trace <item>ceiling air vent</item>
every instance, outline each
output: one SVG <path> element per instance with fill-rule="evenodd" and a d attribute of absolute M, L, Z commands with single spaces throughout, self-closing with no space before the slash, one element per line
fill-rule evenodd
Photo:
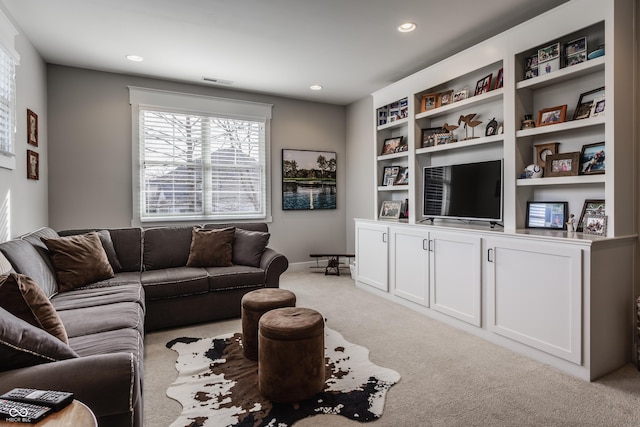
<path fill-rule="evenodd" d="M 233 81 L 215 78 L 207 77 L 203 77 L 203 80 L 210 83 L 220 84 L 225 85 L 229 85 L 233 84 Z"/>

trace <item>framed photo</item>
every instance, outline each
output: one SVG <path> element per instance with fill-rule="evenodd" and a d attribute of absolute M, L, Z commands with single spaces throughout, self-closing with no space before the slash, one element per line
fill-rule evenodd
<path fill-rule="evenodd" d="M 453 102 L 453 90 L 448 90 L 450 91 L 443 92 L 438 95 L 438 101 L 437 106 L 442 106 L 450 104 Z"/>
<path fill-rule="evenodd" d="M 408 185 L 409 183 L 409 168 L 407 167 L 399 167 L 399 171 L 395 180 L 394 185 Z"/>
<path fill-rule="evenodd" d="M 579 64 L 587 61 L 587 53 L 585 52 L 580 52 L 582 53 L 577 53 L 577 54 L 566 57 L 566 65 L 567 67 Z"/>
<path fill-rule="evenodd" d="M 503 87 L 503 68 L 501 67 L 498 71 L 495 84 L 494 90 Z"/>
<path fill-rule="evenodd" d="M 544 62 L 551 61 L 549 60 L 559 59 L 560 55 L 560 43 L 555 43 L 538 50 L 538 66 Z"/>
<path fill-rule="evenodd" d="M 432 147 L 436 145 L 436 134 L 446 133 L 448 131 L 442 127 L 435 127 L 431 128 L 422 129 L 422 147 Z"/>
<path fill-rule="evenodd" d="M 543 75 L 551 73 L 560 69 L 560 58 L 556 58 L 545 62 L 543 63 L 539 63 L 538 70 L 539 75 Z"/>
<path fill-rule="evenodd" d="M 482 94 L 487 92 L 490 90 L 491 86 L 492 73 L 479 80 L 478 81 L 474 92 L 474 96 Z"/>
<path fill-rule="evenodd" d="M 594 215 L 601 216 L 605 215 L 605 199 L 587 199 L 584 203 L 582 210 L 576 229 L 576 231 L 583 231 L 583 223 L 585 216 L 589 215 L 594 216 Z"/>
<path fill-rule="evenodd" d="M 36 113 L 29 109 L 27 109 L 27 127 L 28 143 L 36 147 L 38 146 L 38 117 Z"/>
<path fill-rule="evenodd" d="M 607 215 L 585 215 L 583 222 L 583 231 L 585 234 L 589 234 L 605 236 L 607 231 Z"/>
<path fill-rule="evenodd" d="M 422 96 L 421 108 L 421 112 L 423 112 L 431 110 L 437 107 L 438 95 L 439 94 L 427 94 Z"/>
<path fill-rule="evenodd" d="M 397 136 L 399 137 L 394 137 L 385 139 L 383 145 L 381 155 L 385 155 L 395 153 L 397 149 L 401 144 L 403 140 L 403 136 Z"/>
<path fill-rule="evenodd" d="M 566 224 L 568 217 L 568 202 L 557 202 L 527 201 L 526 220 L 526 228 L 536 228 L 562 230 L 566 228 Z"/>
<path fill-rule="evenodd" d="M 559 142 L 554 142 L 550 143 L 539 144 L 534 146 L 535 150 L 535 156 L 534 163 L 543 168 L 546 166 L 546 159 L 549 155 L 553 155 L 558 153 Z"/>
<path fill-rule="evenodd" d="M 383 201 L 382 204 L 379 216 L 380 219 L 399 219 L 402 208 L 402 201 Z"/>
<path fill-rule="evenodd" d="M 601 174 L 605 173 L 605 142 L 596 143 L 583 145 L 580 155 L 580 174 Z"/>
<path fill-rule="evenodd" d="M 594 101 L 601 98 L 604 99 L 605 93 L 605 87 L 601 87 L 581 94 L 574 113 L 573 120 L 577 120 L 587 118 L 591 116 L 591 111 L 593 108 Z"/>
<path fill-rule="evenodd" d="M 574 176 L 578 175 L 579 165 L 579 160 L 580 152 L 571 152 L 569 153 L 565 153 L 549 155 L 546 157 L 544 175 L 546 177 Z"/>
<path fill-rule="evenodd" d="M 468 87 L 463 89 L 462 89 L 453 93 L 453 102 L 463 101 L 461 100 L 467 99 L 469 91 Z"/>
<path fill-rule="evenodd" d="M 449 143 L 452 142 L 452 134 L 448 132 L 445 133 L 435 134 L 435 142 L 436 146 L 440 145 L 444 145 Z"/>
<path fill-rule="evenodd" d="M 593 103 L 591 112 L 591 116 L 594 117 L 599 116 L 603 116 L 605 112 L 605 97 L 601 97 L 594 100 Z"/>
<path fill-rule="evenodd" d="M 27 179 L 39 180 L 39 153 L 31 150 L 27 150 Z"/>
<path fill-rule="evenodd" d="M 525 63 L 525 71 L 524 80 L 539 76 L 538 75 L 538 55 L 537 53 L 533 55 L 526 58 Z"/>
<path fill-rule="evenodd" d="M 337 165 L 336 152 L 308 150 L 282 149 L 282 210 L 304 210 L 337 209 L 337 181 L 336 177 Z"/>
<path fill-rule="evenodd" d="M 587 48 L 587 37 L 583 37 L 576 39 L 569 42 L 565 45 L 565 57 L 569 57 L 578 53 L 582 52 L 586 52 Z"/>
<path fill-rule="evenodd" d="M 400 169 L 400 167 L 398 166 L 385 166 L 383 170 L 383 173 L 382 186 L 390 186 L 394 185 L 397 176 Z"/>
<path fill-rule="evenodd" d="M 539 110 L 538 115 L 536 126 L 544 126 L 565 122 L 567 106 L 565 103 L 565 105 L 548 108 Z"/>

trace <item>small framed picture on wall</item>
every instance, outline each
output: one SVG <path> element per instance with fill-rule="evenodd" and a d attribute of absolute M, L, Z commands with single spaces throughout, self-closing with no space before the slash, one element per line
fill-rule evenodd
<path fill-rule="evenodd" d="M 27 128 L 28 142 L 29 144 L 38 147 L 38 117 L 36 113 L 29 109 L 27 109 Z"/>
<path fill-rule="evenodd" d="M 27 179 L 39 180 L 39 153 L 31 150 L 27 150 Z"/>

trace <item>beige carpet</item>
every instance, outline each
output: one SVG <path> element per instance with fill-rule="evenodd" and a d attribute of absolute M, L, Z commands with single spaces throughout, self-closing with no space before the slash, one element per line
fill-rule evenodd
<path fill-rule="evenodd" d="M 291 272 L 283 275 L 280 286 L 296 293 L 299 306 L 311 307 L 321 312 L 327 319 L 327 325 L 340 333 L 349 341 L 369 348 L 371 362 L 398 371 L 403 379 L 388 391 L 383 416 L 378 421 L 363 424 L 338 416 L 320 415 L 300 421 L 296 427 L 325 426 L 329 427 L 354 426 L 592 426 L 640 426 L 640 374 L 631 364 L 593 383 L 585 382 L 486 342 L 471 335 L 433 320 L 356 288 L 349 276 L 325 276 L 321 273 Z M 166 390 L 176 377 L 175 362 L 177 354 L 164 346 L 168 341 L 179 336 L 210 337 L 241 330 L 240 319 L 146 334 L 145 342 L 145 426 L 168 426 L 181 412 L 180 405 L 165 395 Z"/>

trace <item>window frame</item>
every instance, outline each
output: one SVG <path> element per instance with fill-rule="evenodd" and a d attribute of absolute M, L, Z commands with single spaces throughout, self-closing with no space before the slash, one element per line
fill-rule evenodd
<path fill-rule="evenodd" d="M 4 14 L 0 10 L 0 47 L 12 62 L 13 71 L 12 82 L 12 97 L 14 98 L 9 100 L 9 113 L 12 117 L 9 118 L 9 123 L 13 128 L 10 132 L 10 138 L 8 150 L 4 150 L 0 151 L 0 168 L 12 170 L 16 169 L 16 159 L 17 97 L 16 67 L 20 65 L 20 56 L 15 49 L 14 39 L 19 33 Z"/>

